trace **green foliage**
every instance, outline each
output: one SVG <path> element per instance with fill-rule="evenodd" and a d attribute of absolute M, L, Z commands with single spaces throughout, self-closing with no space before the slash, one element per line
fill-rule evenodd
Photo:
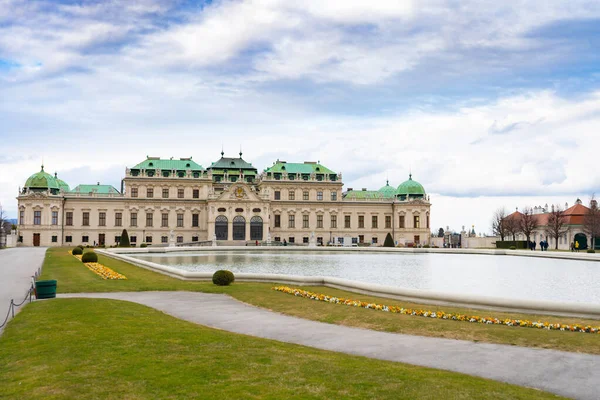
<path fill-rule="evenodd" d="M 126 229 L 123 229 L 122 233 L 120 237 L 119 247 L 130 247 L 130 243 L 128 234 Z"/>
<path fill-rule="evenodd" d="M 425 248 L 430 248 L 430 245 L 428 244 L 426 244 L 421 247 Z"/>
<path fill-rule="evenodd" d="M 225 270 L 217 270 L 213 275 L 212 280 L 215 285 L 222 286 L 227 286 L 232 283 L 234 282 L 235 278 L 234 279 L 234 275 L 231 271 Z"/>
<path fill-rule="evenodd" d="M 595 250 L 593 249 L 589 249 L 588 248 L 587 253 L 595 253 Z"/>
<path fill-rule="evenodd" d="M 140 248 L 146 248 L 148 245 L 146 243 L 142 243 L 140 246 Z"/>
<path fill-rule="evenodd" d="M 526 239 L 521 241 L 496 241 L 496 248 L 501 249 L 510 249 L 511 247 L 515 247 L 515 249 L 528 249 L 527 243 Z"/>
<path fill-rule="evenodd" d="M 383 247 L 395 247 L 393 239 L 390 233 L 388 233 L 384 241 Z"/>
<path fill-rule="evenodd" d="M 73 248 L 72 253 L 74 255 L 82 255 L 83 253 L 83 252 L 82 248 L 78 247 L 74 247 L 76 248 Z"/>
<path fill-rule="evenodd" d="M 512 250 L 516 250 L 516 246 L 510 246 L 509 249 Z"/>
<path fill-rule="evenodd" d="M 82 256 L 82 261 L 83 263 L 94 262 L 98 262 L 98 257 L 96 253 L 92 251 L 91 251 L 84 253 Z"/>

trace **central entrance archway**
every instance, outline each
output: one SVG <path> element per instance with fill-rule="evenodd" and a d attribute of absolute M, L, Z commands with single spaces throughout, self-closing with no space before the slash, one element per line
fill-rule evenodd
<path fill-rule="evenodd" d="M 244 217 L 239 215 L 233 218 L 233 240 L 245 240 L 245 234 L 246 222 Z"/>
<path fill-rule="evenodd" d="M 257 240 L 262 241 L 263 239 L 263 221 L 261 217 L 259 216 L 255 216 L 251 218 L 250 225 L 250 239 L 253 240 Z"/>
<path fill-rule="evenodd" d="M 228 238 L 228 218 L 222 215 L 219 215 L 215 220 L 215 235 L 217 240 L 227 240 Z"/>
<path fill-rule="evenodd" d="M 583 233 L 577 233 L 574 237 L 574 242 L 578 242 L 579 243 L 578 250 L 586 250 L 588 247 L 588 241 L 587 236 Z"/>

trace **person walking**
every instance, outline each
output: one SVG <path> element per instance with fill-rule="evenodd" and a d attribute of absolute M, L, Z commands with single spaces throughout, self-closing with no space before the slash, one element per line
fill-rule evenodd
<path fill-rule="evenodd" d="M 540 251 L 544 251 L 544 243 L 542 239 L 540 242 Z"/>
<path fill-rule="evenodd" d="M 574 244 L 575 243 L 571 242 L 570 247 L 571 252 L 574 252 Z"/>
<path fill-rule="evenodd" d="M 536 243 L 534 240 L 532 244 L 533 250 L 534 252 L 536 249 Z"/>
<path fill-rule="evenodd" d="M 577 241 L 575 241 L 575 251 L 578 252 L 579 252 L 579 242 Z"/>

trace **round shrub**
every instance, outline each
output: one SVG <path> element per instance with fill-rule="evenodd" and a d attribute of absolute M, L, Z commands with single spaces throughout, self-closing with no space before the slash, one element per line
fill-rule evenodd
<path fill-rule="evenodd" d="M 589 249 L 588 248 L 587 253 L 595 253 L 595 250 L 593 249 Z"/>
<path fill-rule="evenodd" d="M 142 243 L 140 246 L 140 248 L 146 248 L 147 246 L 147 244 L 146 243 Z"/>
<path fill-rule="evenodd" d="M 512 250 L 516 250 L 516 247 L 514 246 L 510 246 L 509 249 Z"/>
<path fill-rule="evenodd" d="M 213 275 L 213 276 L 212 280 L 214 284 L 221 286 L 226 286 L 234 282 L 234 275 L 231 271 L 225 270 L 217 270 Z"/>
<path fill-rule="evenodd" d="M 98 261 L 98 257 L 96 253 L 92 251 L 88 252 L 87 252 L 82 255 L 82 261 L 83 263 L 96 262 Z"/>
<path fill-rule="evenodd" d="M 75 247 L 74 249 L 73 247 L 72 254 L 75 255 L 81 255 L 83 254 L 83 250 L 79 247 Z"/>

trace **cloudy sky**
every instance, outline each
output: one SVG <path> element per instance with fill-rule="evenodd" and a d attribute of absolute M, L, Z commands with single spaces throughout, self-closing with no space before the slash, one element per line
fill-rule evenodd
<path fill-rule="evenodd" d="M 572 204 L 578 196 L 587 201 L 592 193 L 600 193 L 600 171 L 597 160 L 600 148 L 600 1 L 547 1 L 387 0 L 110 1 L 0 0 L 0 202 L 11 217 L 16 215 L 16 196 L 19 186 L 44 163 L 47 171 L 56 172 L 70 184 L 104 182 L 118 186 L 125 169 L 149 156 L 192 157 L 203 166 L 217 160 L 223 144 L 226 155 L 235 156 L 242 146 L 244 158 L 262 170 L 278 158 L 290 161 L 314 160 L 342 173 L 346 187 L 377 189 L 388 179 L 397 186 L 412 173 L 432 197 L 432 228 L 475 224 L 476 231 L 489 232 L 491 214 L 499 205 L 511 209 L 548 203 Z"/>

